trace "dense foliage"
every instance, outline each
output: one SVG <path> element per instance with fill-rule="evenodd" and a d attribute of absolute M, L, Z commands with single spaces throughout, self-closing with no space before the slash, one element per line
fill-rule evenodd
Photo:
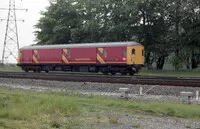
<path fill-rule="evenodd" d="M 184 67 L 193 69 L 198 67 L 200 63 L 200 0 L 57 0 L 57 2 L 51 2 L 46 12 L 42 12 L 43 16 L 35 27 L 37 28 L 36 35 L 38 44 L 62 44 L 75 43 L 96 42 L 119 41 L 137 41 L 143 44 L 146 50 L 145 57 L 147 67 L 151 68 L 153 63 L 156 62 L 156 69 L 162 69 L 166 59 L 172 52 L 174 54 L 170 61 L 171 64 L 178 70 Z"/>

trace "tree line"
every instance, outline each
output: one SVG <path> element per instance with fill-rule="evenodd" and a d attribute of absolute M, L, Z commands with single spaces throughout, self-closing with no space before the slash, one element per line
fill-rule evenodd
<path fill-rule="evenodd" d="M 39 21 L 35 26 L 36 30 L 35 33 L 38 44 L 58 44 L 81 43 L 101 42 L 137 41 L 145 46 L 145 64 L 147 68 L 151 68 L 153 63 L 156 63 L 156 69 L 163 69 L 164 64 L 167 57 L 172 54 L 170 62 L 176 70 L 180 70 L 185 67 L 188 69 L 196 69 L 200 63 L 200 0 L 58 0 L 55 2 L 50 2 L 50 5 L 45 12 L 41 12 L 42 16 Z"/>

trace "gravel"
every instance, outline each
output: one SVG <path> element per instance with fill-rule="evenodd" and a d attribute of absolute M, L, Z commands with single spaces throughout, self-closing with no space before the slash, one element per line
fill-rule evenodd
<path fill-rule="evenodd" d="M 115 84 L 98 83 L 94 83 L 86 82 L 87 83 L 79 82 L 70 82 L 48 81 L 41 80 L 21 79 L 16 79 L 0 78 L 0 87 L 4 87 L 22 89 L 41 91 L 65 91 L 69 93 L 77 92 L 83 95 L 99 94 L 111 97 L 118 97 L 121 95 L 118 89 L 122 87 L 125 88 L 129 88 L 130 92 L 129 97 L 142 101 L 180 101 L 180 91 L 190 91 L 194 93 L 196 90 L 200 90 L 199 88 L 184 87 L 166 86 L 160 86 L 138 85 Z M 118 114 L 114 113 L 117 117 L 119 119 L 117 124 L 101 125 L 95 125 L 91 124 L 86 126 L 90 128 L 123 129 L 130 129 L 134 128 L 149 129 L 184 129 L 189 128 L 196 129 L 200 129 L 200 122 L 194 121 L 195 120 L 190 120 L 160 116 L 147 115 L 129 114 L 120 113 Z M 144 95 L 138 95 L 140 87 L 142 87 Z M 194 97 L 193 100 L 194 102 Z"/>
<path fill-rule="evenodd" d="M 196 88 L 190 87 L 186 87 L 166 86 L 162 86 L 142 85 L 122 84 L 114 84 L 100 83 L 80 82 L 69 82 L 49 81 L 41 80 L 21 79 L 16 79 L 0 78 L 0 86 L 8 86 L 28 88 L 35 89 L 40 89 L 41 87 L 45 88 L 62 89 L 75 91 L 79 90 L 80 91 L 99 92 L 113 93 L 117 93 L 119 92 L 119 88 L 123 87 L 124 88 L 129 88 L 131 94 L 139 94 L 139 90 L 141 86 L 143 89 L 143 93 L 147 94 L 148 95 L 160 95 L 175 96 L 179 96 L 181 91 L 185 91 L 190 92 L 188 91 L 195 93 L 196 90 L 200 90 L 200 88 L 196 87 Z"/>
<path fill-rule="evenodd" d="M 119 88 L 129 88 L 129 97 L 140 100 L 141 101 L 179 101 L 180 99 L 180 92 L 182 91 L 191 92 L 195 95 L 196 90 L 200 90 L 200 88 L 196 87 L 186 87 L 166 86 L 139 85 L 125 84 L 118 84 L 100 83 L 80 82 L 70 82 L 50 81 L 41 80 L 23 79 L 18 79 L 0 78 L 0 86 L 6 87 L 24 89 L 31 90 L 44 91 L 42 90 L 49 91 L 65 91 L 69 93 L 76 92 L 87 95 L 93 94 L 97 94 L 102 95 L 113 97 L 118 97 L 122 94 L 119 92 Z M 141 86 L 142 87 L 143 95 L 145 96 L 140 96 L 139 93 Z M 193 96 L 192 101 L 193 103 L 195 100 L 195 96 Z"/>
<path fill-rule="evenodd" d="M 111 116 L 114 118 L 118 118 L 118 122 L 116 124 L 112 124 L 104 125 L 105 124 L 96 125 L 90 124 L 85 127 L 83 127 L 83 129 L 90 128 L 109 129 L 137 129 L 135 128 L 144 129 L 189 129 L 187 128 L 194 129 L 199 129 L 200 127 L 200 122 L 188 120 L 181 119 L 168 117 L 144 115 L 132 114 L 118 114 L 114 113 L 116 114 L 108 114 L 104 116 Z"/>

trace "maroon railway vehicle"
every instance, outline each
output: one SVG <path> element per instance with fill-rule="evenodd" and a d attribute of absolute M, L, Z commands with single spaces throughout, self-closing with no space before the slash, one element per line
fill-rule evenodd
<path fill-rule="evenodd" d="M 18 65 L 26 72 L 32 71 L 37 72 L 46 71 L 44 72 L 55 71 L 63 71 L 84 72 L 102 72 L 103 74 L 107 74 L 111 73 L 113 75 L 117 73 L 120 73 L 124 75 L 128 74 L 132 75 L 140 70 L 142 65 L 144 64 L 144 46 L 136 42 L 109 42 L 105 43 L 98 43 L 76 44 L 50 45 L 40 45 L 30 46 L 24 47 L 19 50 Z"/>

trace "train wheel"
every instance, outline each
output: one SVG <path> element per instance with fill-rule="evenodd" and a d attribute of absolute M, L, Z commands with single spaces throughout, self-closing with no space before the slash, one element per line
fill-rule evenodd
<path fill-rule="evenodd" d="M 121 75 L 127 75 L 127 73 L 125 72 L 121 72 Z"/>
<path fill-rule="evenodd" d="M 111 72 L 112 75 L 116 75 L 116 72 Z"/>
<path fill-rule="evenodd" d="M 24 70 L 26 73 L 30 71 L 27 69 Z"/>
<path fill-rule="evenodd" d="M 131 76 L 133 76 L 135 72 L 134 71 L 130 71 L 129 74 Z"/>
<path fill-rule="evenodd" d="M 103 68 L 105 69 L 101 69 L 101 71 L 104 75 L 108 75 L 109 73 L 109 72 L 108 68 Z"/>
<path fill-rule="evenodd" d="M 109 75 L 107 74 L 109 73 L 104 71 L 103 74 L 105 75 Z"/>

